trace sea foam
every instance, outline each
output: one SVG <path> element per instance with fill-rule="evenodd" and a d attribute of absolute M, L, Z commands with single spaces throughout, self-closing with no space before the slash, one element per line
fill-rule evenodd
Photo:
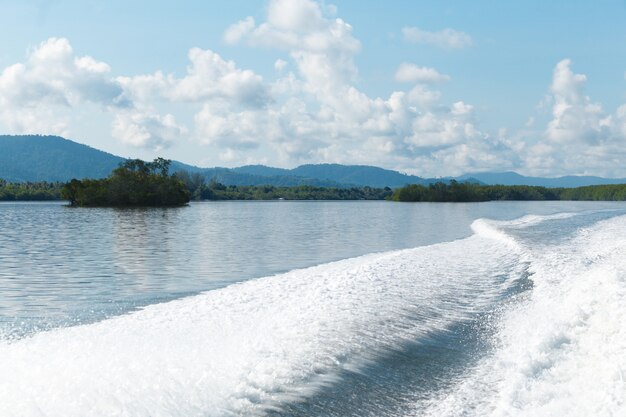
<path fill-rule="evenodd" d="M 572 238 L 558 245 L 529 248 L 530 268 L 534 287 L 527 300 L 518 304 L 504 315 L 498 326 L 495 351 L 481 362 L 456 389 L 433 400 L 425 413 L 421 405 L 414 415 L 452 416 L 626 416 L 626 253 L 626 217 L 622 216 L 603 221 L 581 230 Z"/>
<path fill-rule="evenodd" d="M 262 414 L 284 402 L 306 397 L 322 386 L 333 383 L 341 369 L 357 370 L 380 355 L 409 343 L 416 343 L 491 307 L 524 272 L 517 246 L 503 243 L 488 225 L 482 224 L 474 236 L 462 240 L 413 249 L 364 256 L 246 282 L 187 298 L 146 307 L 139 311 L 93 324 L 52 330 L 14 341 L 0 340 L 0 416 L 36 416 L 217 416 Z"/>

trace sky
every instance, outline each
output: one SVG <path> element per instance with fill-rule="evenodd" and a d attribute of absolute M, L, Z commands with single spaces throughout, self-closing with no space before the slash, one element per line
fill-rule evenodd
<path fill-rule="evenodd" d="M 626 177 L 626 1 L 498 1 L 248 0 L 212 1 L 108 0 L 0 0 L 0 134 L 56 134 L 123 157 L 150 159 L 160 156 L 203 167 L 260 164 L 289 168 L 308 163 L 368 164 L 429 177 L 485 171 L 515 171 L 528 175 L 554 176 L 574 174 Z"/>

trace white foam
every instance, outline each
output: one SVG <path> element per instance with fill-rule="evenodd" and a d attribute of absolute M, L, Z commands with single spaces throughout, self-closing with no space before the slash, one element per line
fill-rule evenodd
<path fill-rule="evenodd" d="M 503 276 L 519 273 L 518 253 L 509 246 L 482 236 L 474 236 L 463 240 L 408 250 L 366 256 L 243 283 L 185 299 L 147 307 L 140 311 L 94 324 L 54 330 L 16 341 L 0 341 L 0 416 L 36 416 L 214 416 L 258 414 L 288 398 L 307 394 L 318 386 L 332 379 L 339 369 L 349 367 L 358 369 L 359 364 L 408 341 L 417 341 L 459 320 L 464 320 L 494 302 L 510 284 Z"/>
<path fill-rule="evenodd" d="M 498 227 L 498 223 L 502 224 L 502 222 L 484 219 L 477 219 L 471 224 L 471 228 L 474 233 L 481 236 L 492 239 L 496 240 L 502 243 L 510 246 L 519 250 L 521 248 L 517 241 L 511 236 L 507 234 Z"/>
<path fill-rule="evenodd" d="M 507 229 L 523 229 L 553 220 L 561 220 L 568 219 L 573 217 L 587 215 L 592 213 L 596 213 L 604 211 L 616 211 L 614 210 L 588 210 L 590 211 L 576 212 L 565 212 L 546 215 L 537 215 L 531 214 L 523 216 L 513 220 L 498 220 L 478 219 L 473 222 L 472 229 L 476 225 L 480 227 L 482 225 L 487 225 L 491 228 L 499 229 L 499 228 L 503 227 Z"/>
<path fill-rule="evenodd" d="M 542 246 L 541 251 L 531 254 L 534 286 L 529 299 L 510 311 L 502 319 L 497 341 L 498 347 L 493 356 L 486 358 L 455 390 L 432 402 L 430 409 L 419 415 L 449 416 L 626 416 L 626 234 L 626 217 L 617 217 L 597 224 L 581 231 L 570 241 L 551 248 Z"/>

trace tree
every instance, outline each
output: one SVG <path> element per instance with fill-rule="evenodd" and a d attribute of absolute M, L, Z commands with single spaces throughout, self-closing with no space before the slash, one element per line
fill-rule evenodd
<path fill-rule="evenodd" d="M 169 175 L 169 168 L 171 161 L 160 158 L 156 158 L 152 163 L 147 163 L 138 159 L 125 161 L 107 178 L 99 180 L 72 180 L 63 187 L 62 196 L 69 201 L 71 205 L 80 206 L 174 206 L 186 204 L 190 198 L 190 194 L 183 183 L 178 177 Z"/>

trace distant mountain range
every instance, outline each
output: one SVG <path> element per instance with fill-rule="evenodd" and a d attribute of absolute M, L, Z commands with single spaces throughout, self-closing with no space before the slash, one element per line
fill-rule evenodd
<path fill-rule="evenodd" d="M 11 182 L 40 181 L 67 181 L 73 178 L 101 178 L 106 176 L 125 159 L 63 138 L 52 136 L 0 136 L 0 177 Z"/>
<path fill-rule="evenodd" d="M 626 183 L 626 178 L 614 179 L 589 176 L 569 176 L 554 178 L 526 177 L 513 172 L 468 174 L 457 177 L 435 178 L 423 178 L 377 167 L 360 165 L 320 164 L 309 164 L 290 169 L 274 168 L 261 165 L 250 165 L 237 168 L 201 168 L 173 160 L 172 171 L 187 171 L 201 174 L 208 180 L 213 179 L 226 185 L 267 185 L 282 186 L 309 185 L 325 187 L 343 187 L 362 186 L 395 188 L 409 184 L 428 184 L 438 181 L 456 180 L 492 184 L 515 185 L 536 185 L 550 187 L 572 187 L 588 185 Z M 68 181 L 74 178 L 104 178 L 125 159 L 57 136 L 37 136 L 33 135 L 15 136 L 0 135 L 0 178 L 12 182 L 41 181 Z"/>
<path fill-rule="evenodd" d="M 125 159 L 58 136 L 25 135 L 19 136 L 0 135 L 0 178 L 12 182 L 60 181 L 64 182 L 76 178 L 104 178 Z M 292 175 L 284 175 L 280 169 L 282 175 L 261 175 L 224 168 L 201 168 L 176 161 L 172 161 L 171 171 L 187 171 L 201 174 L 209 180 L 214 179 L 226 185 L 267 185 L 286 186 L 303 185 L 345 187 L 345 185 L 332 180 Z"/>
<path fill-rule="evenodd" d="M 503 172 L 499 173 L 480 173 L 466 174 L 456 178 L 457 180 L 462 181 L 468 179 L 473 179 L 485 184 L 492 185 L 498 184 L 505 185 L 526 185 L 550 187 L 552 188 L 559 187 L 574 187 L 605 184 L 621 184 L 626 183 L 626 178 L 606 178 L 594 176 L 565 176 L 553 178 L 533 177 L 523 176 L 514 172 Z"/>
<path fill-rule="evenodd" d="M 366 186 L 383 188 L 387 186 L 393 188 L 415 183 L 420 184 L 424 184 L 435 182 L 435 179 L 426 179 L 421 177 L 403 174 L 396 171 L 388 170 L 372 166 L 354 165 L 326 164 L 309 164 L 290 169 L 285 169 L 268 167 L 261 165 L 250 165 L 232 169 L 233 172 L 265 177 L 277 177 L 315 178 L 320 180 L 332 182 L 343 185 Z"/>

